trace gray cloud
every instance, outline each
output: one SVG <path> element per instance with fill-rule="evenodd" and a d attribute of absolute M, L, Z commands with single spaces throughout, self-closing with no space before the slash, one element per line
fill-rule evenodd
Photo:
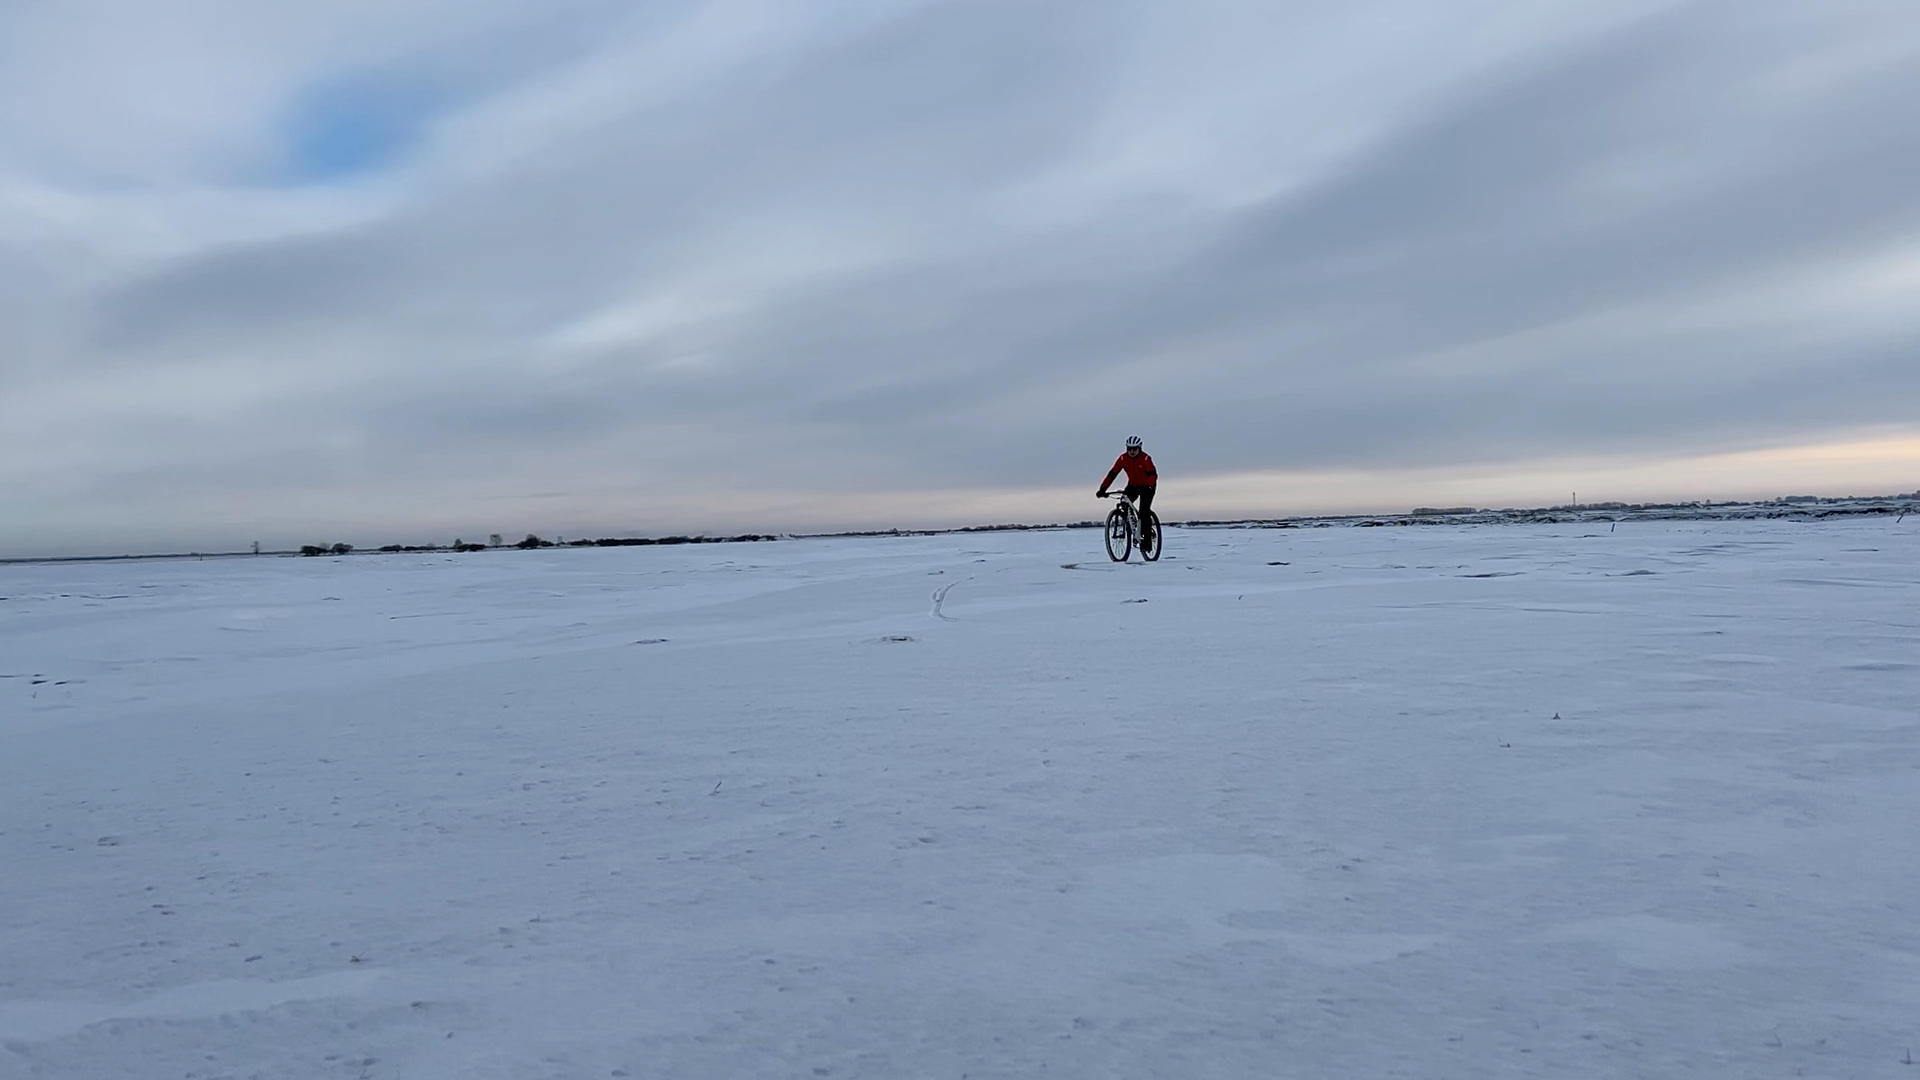
<path fill-rule="evenodd" d="M 753 8 L 687 9 L 751 45 L 670 93 L 580 102 L 564 93 L 575 65 L 608 62 L 571 37 L 518 75 L 530 102 L 584 117 L 473 168 L 458 157 L 514 91 L 490 87 L 393 177 L 366 188 L 366 209 L 303 228 L 257 230 L 91 275 L 40 304 L 30 272 L 14 271 L 7 360 L 25 390 L 81 412 L 32 486 L 36 514 L 178 485 L 207 516 L 221 503 L 273 505 L 276 481 L 343 496 L 360 484 L 444 492 L 628 491 L 636 469 L 670 491 L 748 494 L 771 482 L 824 492 L 1085 486 L 1125 430 L 1146 432 L 1175 476 L 1285 469 L 1383 469 L 1602 455 L 1701 454 L 1907 423 L 1919 402 L 1920 200 L 1908 179 L 1920 171 L 1920 13 L 1896 3 L 1691 2 L 1609 25 L 1541 26 L 1499 56 L 1326 34 L 1353 53 L 1354 76 L 1296 99 L 1284 70 L 1243 49 L 1209 67 L 1208 43 L 1263 6 L 996 2 L 905 4 L 884 19 L 852 14 L 784 46 L 750 34 Z M 1142 58 L 1187 9 L 1215 35 L 1165 43 L 1192 81 L 1193 109 Z M 49 250 L 43 235 L 0 252 L 0 277 Z M 145 405 L 103 391 L 128 379 L 158 388 Z M 230 406 L 170 393 L 186 385 L 220 387 Z M 233 465 L 232 446 L 256 447 L 273 468 Z M 1380 0 L 1380 36 L 1414 9 Z M 1169 140 L 1165 157 L 1126 143 L 1138 131 Z M 685 24 L 661 24 L 624 47 L 647 48 Z M 1339 145 L 1348 127 L 1366 134 L 1330 157 L 1293 150 Z"/>

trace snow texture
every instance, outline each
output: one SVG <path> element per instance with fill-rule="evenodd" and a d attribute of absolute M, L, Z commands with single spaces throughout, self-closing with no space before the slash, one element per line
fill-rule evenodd
<path fill-rule="evenodd" d="M 1090 530 L 660 548 L 15 566 L 0 575 L 0 1077 L 871 1077 L 1920 1077 L 1920 896 L 1920 519 L 1301 530 L 1171 530 L 1163 563 L 1110 565 Z"/>

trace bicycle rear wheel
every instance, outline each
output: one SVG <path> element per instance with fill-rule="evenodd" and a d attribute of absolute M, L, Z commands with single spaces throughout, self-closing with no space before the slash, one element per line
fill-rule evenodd
<path fill-rule="evenodd" d="M 1142 527 L 1142 534 L 1139 540 L 1139 548 L 1144 560 L 1149 562 L 1158 561 L 1162 553 L 1164 539 L 1160 523 L 1156 512 L 1150 510 L 1143 516 Z"/>
<path fill-rule="evenodd" d="M 1111 560 L 1117 562 L 1126 560 L 1131 552 L 1133 544 L 1132 530 L 1124 509 L 1116 508 L 1108 516 L 1104 530 L 1106 549 Z"/>

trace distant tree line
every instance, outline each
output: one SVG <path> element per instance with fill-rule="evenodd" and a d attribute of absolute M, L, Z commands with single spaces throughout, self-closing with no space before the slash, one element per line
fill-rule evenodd
<path fill-rule="evenodd" d="M 743 534 L 729 537 L 683 536 L 672 536 L 656 538 L 608 538 L 568 541 L 565 546 L 576 547 L 609 547 L 753 542 L 778 540 L 774 535 Z"/>
<path fill-rule="evenodd" d="M 524 539 L 513 544 L 468 542 L 458 538 L 450 545 L 416 545 L 388 544 L 376 549 L 384 553 L 422 553 L 448 551 L 464 553 L 500 548 L 528 550 L 561 546 L 582 547 L 664 546 L 671 545 L 775 541 L 780 537 L 768 534 L 745 534 L 715 537 L 678 535 L 662 537 L 613 537 L 555 542 L 530 533 Z M 344 542 L 327 545 L 303 545 L 298 551 L 303 556 L 346 555 L 355 549 Z"/>

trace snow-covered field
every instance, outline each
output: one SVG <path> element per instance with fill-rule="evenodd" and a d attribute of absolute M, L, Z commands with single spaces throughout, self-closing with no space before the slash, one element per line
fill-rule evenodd
<path fill-rule="evenodd" d="M 1109 565 L 1092 530 L 626 549 L 0 567 L 0 1077 L 945 1077 L 1919 1077 L 1920 943 L 1920 522 L 1882 520 L 1174 532 L 1163 563 Z"/>

